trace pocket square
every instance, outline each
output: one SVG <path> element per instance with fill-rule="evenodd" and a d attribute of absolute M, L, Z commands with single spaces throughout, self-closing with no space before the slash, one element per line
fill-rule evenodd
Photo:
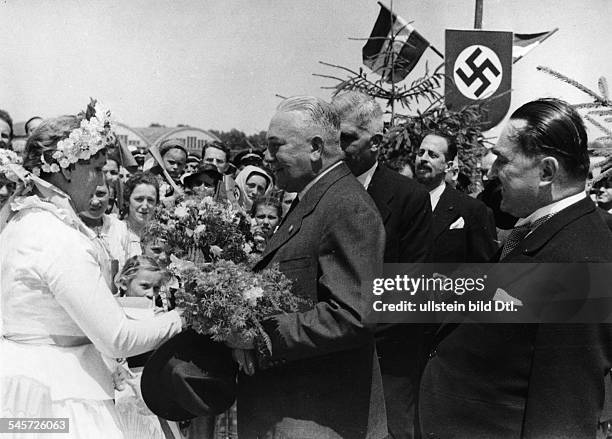
<path fill-rule="evenodd" d="M 464 218 L 462 217 L 460 217 L 449 226 L 449 230 L 457 229 L 461 229 L 464 228 L 465 224 Z"/>

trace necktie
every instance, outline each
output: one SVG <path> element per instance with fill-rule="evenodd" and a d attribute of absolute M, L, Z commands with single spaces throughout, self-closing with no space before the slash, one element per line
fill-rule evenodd
<path fill-rule="evenodd" d="M 504 244 L 500 258 L 500 260 L 504 259 L 507 255 L 511 253 L 518 245 L 530 232 L 534 230 L 554 215 L 550 214 L 538 219 L 532 223 L 522 225 L 513 229 L 508 236 Z"/>

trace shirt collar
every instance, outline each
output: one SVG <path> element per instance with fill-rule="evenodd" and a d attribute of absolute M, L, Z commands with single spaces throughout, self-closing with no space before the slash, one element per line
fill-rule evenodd
<path fill-rule="evenodd" d="M 562 199 L 540 208 L 535 211 L 527 217 L 519 219 L 514 227 L 518 227 L 526 224 L 530 224 L 543 217 L 549 215 L 553 215 L 587 197 L 586 192 L 582 191 L 574 195 Z"/>
<path fill-rule="evenodd" d="M 325 175 L 333 169 L 339 166 L 342 162 L 343 161 L 339 161 L 324 170 L 319 174 L 311 181 L 300 191 L 298 195 L 298 199 L 299 201 L 303 200 L 304 197 L 308 190 Z"/>
<path fill-rule="evenodd" d="M 430 199 L 431 203 L 432 211 L 435 210 L 436 207 L 446 186 L 444 179 L 443 179 L 438 186 L 430 191 Z"/>
<path fill-rule="evenodd" d="M 372 167 L 362 174 L 357 177 L 357 179 L 364 187 L 367 190 L 371 182 L 374 173 L 377 168 L 378 162 L 376 161 L 373 165 Z"/>

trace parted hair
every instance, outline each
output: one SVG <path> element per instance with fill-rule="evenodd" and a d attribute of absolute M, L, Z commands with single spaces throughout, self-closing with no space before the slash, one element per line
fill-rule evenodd
<path fill-rule="evenodd" d="M 139 271 L 143 270 L 162 273 L 165 280 L 169 275 L 167 271 L 159 264 L 155 258 L 145 255 L 136 255 L 129 258 L 126 262 L 121 271 L 115 278 L 115 282 L 120 292 L 120 296 L 125 296 L 131 282 L 136 276 Z"/>
<path fill-rule="evenodd" d="M 340 130 L 340 118 L 337 112 L 332 105 L 319 98 L 308 96 L 295 96 L 286 99 L 279 104 L 277 108 L 277 112 L 300 112 L 306 114 L 309 120 L 308 126 L 319 132 L 324 141 L 326 146 L 331 145 L 336 145 L 339 150 Z"/>
<path fill-rule="evenodd" d="M 383 110 L 373 97 L 363 93 L 355 91 L 348 91 L 334 96 L 332 100 L 332 104 L 338 113 L 341 120 L 350 119 L 356 126 L 367 131 L 372 134 L 377 133 L 382 133 L 384 127 L 383 118 Z"/>
<path fill-rule="evenodd" d="M 207 148 L 214 148 L 220 150 L 224 152 L 226 157 L 226 161 L 229 161 L 230 155 L 230 148 L 224 143 L 220 141 L 214 140 L 215 141 L 207 142 L 205 143 L 202 156 L 204 156 L 204 152 L 205 152 Z"/>
<path fill-rule="evenodd" d="M 271 194 L 267 196 L 257 198 L 253 202 L 252 207 L 250 211 L 250 216 L 254 218 L 257 212 L 258 206 L 269 206 L 276 209 L 279 219 L 282 218 L 282 203 L 279 197 L 278 193 L 276 194 Z"/>
<path fill-rule="evenodd" d="M 518 129 L 508 137 L 512 140 L 517 142 L 523 153 L 529 157 L 545 155 L 553 156 L 558 159 L 569 176 L 582 180 L 587 178 L 589 170 L 588 142 L 587 135 L 583 120 L 576 110 L 565 101 L 554 98 L 544 98 L 526 103 L 517 109 L 511 116 L 511 120 L 522 120 L 526 122 L 525 126 Z"/>
<path fill-rule="evenodd" d="M 142 184 L 150 185 L 154 187 L 156 192 L 156 203 L 159 203 L 159 191 L 160 193 L 159 184 L 157 178 L 154 174 L 147 172 L 138 172 L 130 177 L 126 182 L 124 188 L 123 194 L 125 210 L 120 213 L 121 218 L 125 218 L 128 213 L 130 198 L 133 192 L 136 187 Z"/>

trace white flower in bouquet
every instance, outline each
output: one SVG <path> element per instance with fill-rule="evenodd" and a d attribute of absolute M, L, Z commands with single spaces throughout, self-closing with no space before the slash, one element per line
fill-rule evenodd
<path fill-rule="evenodd" d="M 182 205 L 180 205 L 175 208 L 174 213 L 175 216 L 180 219 L 185 218 L 190 214 L 188 213 L 190 213 L 188 208 Z"/>
<path fill-rule="evenodd" d="M 251 245 L 249 243 L 245 243 L 242 247 L 242 250 L 247 254 L 248 254 L 252 253 L 253 249 Z"/>
<path fill-rule="evenodd" d="M 199 235 L 205 233 L 206 229 L 206 225 L 202 224 L 200 224 L 195 228 L 194 233 L 195 235 Z"/>
<path fill-rule="evenodd" d="M 252 287 L 244 291 L 243 296 L 243 297 L 251 306 L 255 306 L 257 302 L 257 299 L 263 296 L 264 294 L 264 290 L 260 287 Z"/>
<path fill-rule="evenodd" d="M 219 258 L 221 255 L 223 251 L 224 250 L 220 247 L 216 245 L 212 245 L 211 247 L 210 245 L 210 252 L 215 258 Z"/>

